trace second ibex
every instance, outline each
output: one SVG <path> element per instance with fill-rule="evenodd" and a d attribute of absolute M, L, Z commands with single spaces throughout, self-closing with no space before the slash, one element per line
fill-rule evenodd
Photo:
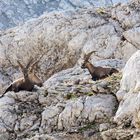
<path fill-rule="evenodd" d="M 93 80 L 95 81 L 101 79 L 105 78 L 113 74 L 114 73 L 120 72 L 116 69 L 114 68 L 106 68 L 99 66 L 97 67 L 90 63 L 89 60 L 90 57 L 93 52 L 96 52 L 94 51 L 91 52 L 86 55 L 84 55 L 84 62 L 81 67 L 83 69 L 87 68 L 91 75 Z"/>

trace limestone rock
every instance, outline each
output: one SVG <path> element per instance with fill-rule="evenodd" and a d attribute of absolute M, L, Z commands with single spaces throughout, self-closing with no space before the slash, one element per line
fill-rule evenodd
<path fill-rule="evenodd" d="M 138 25 L 140 18 L 139 20 L 139 16 L 140 16 L 138 11 L 137 10 L 138 6 L 139 8 L 139 4 L 135 4 L 135 7 L 133 3 L 134 2 L 130 3 L 127 5 L 122 4 L 122 7 L 121 5 L 120 7 L 121 4 L 119 4 L 112 10 L 112 14 L 111 15 L 113 19 L 117 19 L 118 21 L 121 25 L 123 29 L 129 29 L 133 27 Z"/>
<path fill-rule="evenodd" d="M 2 133 L 4 134 L 0 134 L 0 139 L 3 140 L 9 140 L 10 137 L 8 133 Z"/>
<path fill-rule="evenodd" d="M 26 65 L 32 56 L 36 60 L 40 58 L 40 60 L 36 69 L 38 72 L 40 77 L 45 81 L 51 76 L 56 73 L 62 70 L 73 67 L 78 63 L 81 65 L 83 58 L 82 56 L 86 53 L 86 54 L 93 50 L 97 50 L 97 52 L 91 55 L 91 62 L 96 65 L 105 66 L 109 66 L 118 68 L 122 68 L 124 66 L 125 62 L 131 55 L 134 52 L 139 49 L 133 43 L 129 43 L 130 39 L 126 37 L 126 40 L 123 40 L 122 36 L 126 34 L 129 30 L 124 31 L 121 25 L 118 21 L 112 20 L 110 13 L 112 10 L 116 10 L 116 14 L 119 11 L 118 7 L 123 8 L 124 12 L 123 5 L 119 5 L 121 6 L 116 6 L 112 9 L 104 9 L 105 13 L 99 12 L 97 8 L 93 8 L 81 9 L 65 11 L 45 13 L 38 18 L 33 19 L 20 26 L 4 31 L 0 31 L 0 76 L 0 86 L 4 88 L 0 91 L 3 91 L 9 83 L 21 76 L 22 74 L 19 73 L 17 66 L 17 60 L 20 60 L 23 65 Z M 130 12 L 134 11 L 136 10 L 129 8 Z M 138 23 L 137 19 L 135 22 Z M 123 44 L 123 47 L 120 45 Z M 120 19 L 121 19 L 124 15 Z"/>
<path fill-rule="evenodd" d="M 107 120 L 113 116 L 114 114 L 115 108 L 117 103 L 116 98 L 111 95 L 97 95 L 89 97 L 76 99 L 72 101 L 67 101 L 61 112 L 57 105 L 55 108 L 51 107 L 46 108 L 46 109 L 43 113 L 42 127 L 41 129 L 48 132 L 49 134 L 53 129 L 53 131 L 56 129 L 61 130 L 65 129 L 70 131 L 72 127 L 78 127 L 80 123 L 81 124 L 97 121 L 98 122 L 103 122 Z M 58 119 L 58 123 L 57 121 Z"/>
<path fill-rule="evenodd" d="M 41 112 L 43 111 L 43 107 L 39 104 L 37 93 L 31 92 L 22 91 L 17 93 L 11 92 L 6 93 L 5 96 L 0 99 L 0 121 L 1 125 L 0 129 L 0 133 L 8 132 L 13 139 L 15 139 L 16 137 L 20 138 L 25 136 L 24 135 L 30 134 L 31 135 L 33 130 L 33 132 L 38 130 L 39 128 L 40 123 L 41 119 Z"/>
<path fill-rule="evenodd" d="M 48 12 L 55 11 L 60 11 L 64 10 L 73 9 L 84 7 L 93 7 L 94 5 L 97 6 L 106 6 L 114 4 L 112 3 L 123 2 L 119 0 L 116 1 L 114 0 L 113 1 L 109 0 L 110 1 L 105 1 L 105 0 L 101 2 L 99 1 L 80 0 L 71 0 L 67 1 L 67 0 L 60 1 L 54 0 L 56 1 L 50 0 L 51 1 L 45 0 L 39 0 L 41 1 L 35 0 L 22 0 L 24 1 L 16 0 L 12 1 L 12 2 L 8 0 L 6 1 L 2 0 L 0 6 L 0 19 L 1 17 L 0 25 L 0 29 L 5 29 L 10 27 L 14 27 L 15 25 L 22 24 L 26 21 L 32 18 L 38 17 L 46 11 Z M 126 1 L 128 0 L 124 0 L 124 2 Z"/>
<path fill-rule="evenodd" d="M 82 138 L 84 137 L 78 134 L 71 134 L 63 133 L 59 133 L 57 134 L 52 134 L 54 135 L 48 134 L 43 134 L 39 135 L 39 134 L 36 135 L 31 138 L 27 138 L 26 140 L 41 140 L 39 139 L 43 140 L 47 140 L 45 139 L 50 140 L 63 140 L 61 139 L 66 140 L 83 140 L 86 138 Z"/>
<path fill-rule="evenodd" d="M 131 58 L 130 58 L 126 64 L 125 68 L 123 70 L 123 76 L 121 82 L 121 86 L 120 90 L 124 90 L 122 91 L 126 92 L 124 91 L 129 92 L 138 92 L 139 90 L 140 83 L 139 70 L 140 62 L 139 58 L 140 54 L 140 51 L 137 51 L 137 52 L 133 54 Z"/>
<path fill-rule="evenodd" d="M 139 65 L 140 67 L 140 50 L 133 54 L 133 55 L 128 61 L 126 64 L 125 68 L 123 70 L 123 76 L 121 82 L 120 90 L 118 91 L 117 96 L 119 98 L 120 102 L 120 104 L 115 116 L 115 120 L 118 124 L 129 125 L 134 125 L 138 127 L 138 125 L 137 123 L 139 119 L 138 114 L 140 105 L 139 101 L 139 97 L 140 79 L 139 74 L 140 70 Z"/>
<path fill-rule="evenodd" d="M 0 31 L 0 93 L 15 79 L 22 76 L 18 69 L 16 60 L 20 60 L 25 66 L 32 56 L 36 60 L 40 58 L 38 65 L 36 68 L 40 77 L 45 81 L 42 88 L 36 87 L 33 92 L 24 91 L 16 92 L 18 93 L 10 92 L 6 93 L 4 97 L 0 99 L 0 137 L 7 139 L 10 137 L 14 139 L 66 139 L 86 139 L 90 137 L 92 139 L 129 139 L 133 137 L 135 130 L 140 128 L 139 122 L 140 118 L 139 108 L 140 104 L 139 100 L 140 78 L 139 74 L 140 72 L 140 59 L 139 42 L 138 38 L 139 34 L 139 14 L 138 9 L 139 5 L 135 5 L 136 9 L 131 5 L 123 5 L 119 4 L 111 8 L 106 9 L 90 8 L 56 12 L 45 13 L 38 18 L 30 20 L 23 25 L 4 31 Z M 97 82 L 91 80 L 91 76 L 87 69 L 81 69 L 80 67 L 83 62 L 83 56 L 94 50 L 97 51 L 91 55 L 90 61 L 96 66 L 113 67 L 120 70 L 124 66 L 126 61 L 128 60 L 122 74 L 121 86 L 119 90 L 119 84 L 121 76 L 121 72 L 116 75 L 115 74 Z M 128 58 L 135 52 L 136 52 L 130 59 Z M 73 133 L 73 135 L 65 134 L 66 133 Z M 63 131 L 62 135 L 57 133 Z M 117 97 L 119 101 L 119 108 L 118 105 Z M 115 123 L 112 121 L 113 116 Z M 74 1 L 73 2 L 78 3 L 78 1 Z"/>
<path fill-rule="evenodd" d="M 139 49 L 140 44 L 139 40 L 140 32 L 140 28 L 138 27 L 131 29 L 123 33 L 123 34 L 126 39 L 127 40 L 137 48 Z"/>
<path fill-rule="evenodd" d="M 103 140 L 110 140 L 114 139 L 119 140 L 124 139 L 128 140 L 132 139 L 134 132 L 133 130 L 129 129 L 125 129 L 117 128 L 119 129 L 114 128 L 116 129 L 110 129 L 106 131 L 102 132 L 102 136 Z"/>

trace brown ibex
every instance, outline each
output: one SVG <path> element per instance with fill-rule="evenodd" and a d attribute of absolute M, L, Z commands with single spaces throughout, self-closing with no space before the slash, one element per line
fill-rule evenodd
<path fill-rule="evenodd" d="M 90 57 L 93 52 L 96 52 L 94 51 L 93 51 L 91 52 L 86 55 L 84 55 L 84 62 L 81 67 L 83 69 L 87 68 L 90 73 L 92 77 L 92 80 L 96 81 L 97 80 L 105 78 L 113 74 L 114 73 L 120 72 L 116 69 L 114 68 L 106 68 L 99 66 L 97 67 L 90 63 L 89 60 Z"/>
<path fill-rule="evenodd" d="M 20 67 L 23 74 L 23 77 L 16 80 L 8 86 L 8 87 L 2 95 L 1 97 L 3 97 L 6 92 L 10 91 L 19 92 L 21 90 L 32 91 L 32 90 L 34 87 L 34 85 L 40 86 L 40 88 L 43 84 L 42 80 L 39 78 L 37 76 L 34 72 L 34 68 L 35 66 L 38 62 L 39 61 L 33 62 L 33 59 L 31 59 L 28 63 L 26 67 L 24 67 L 18 60 L 17 62 L 19 66 Z"/>

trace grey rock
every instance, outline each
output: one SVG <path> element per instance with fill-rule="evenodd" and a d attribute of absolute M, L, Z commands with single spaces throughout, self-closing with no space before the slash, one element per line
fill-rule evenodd
<path fill-rule="evenodd" d="M 129 40 L 122 41 L 123 30 L 120 24 L 116 21 L 112 22 L 112 17 L 108 16 L 106 20 L 100 12 L 98 8 L 92 8 L 82 9 L 82 8 L 75 11 L 73 10 L 56 12 L 46 13 L 39 17 L 31 20 L 22 25 L 6 31 L 2 31 L 0 34 L 0 64 L 1 68 L 0 73 L 0 86 L 4 87 L 1 91 L 2 93 L 8 84 L 22 75 L 17 69 L 17 60 L 20 60 L 25 66 L 31 57 L 35 59 L 39 58 L 40 56 L 44 54 L 38 64 L 37 70 L 41 78 L 45 81 L 51 76 L 56 73 L 62 70 L 73 67 L 76 65 L 81 65 L 83 61 L 83 55 L 93 50 L 97 50 L 98 51 L 91 56 L 91 62 L 97 66 L 112 67 L 121 69 L 125 65 L 125 61 L 129 59 L 133 52 L 137 51 L 139 49 L 133 44 L 129 43 Z M 112 9 L 104 9 L 105 13 L 109 15 Z M 124 11 L 122 4 L 118 7 L 121 7 Z M 116 5 L 113 9 L 117 9 Z M 121 44 L 123 45 L 121 48 Z M 122 31 L 119 30 L 122 29 Z"/>
<path fill-rule="evenodd" d="M 81 124 L 85 124 L 84 123 L 96 121 L 101 122 L 105 121 L 112 117 L 114 114 L 115 107 L 117 103 L 115 98 L 111 95 L 96 95 L 98 96 L 93 96 L 85 98 L 81 98 L 69 101 L 67 101 L 64 107 L 61 110 L 57 107 L 59 106 L 53 107 L 48 107 L 43 113 L 43 118 L 41 126 L 41 131 L 46 131 L 49 133 L 53 130 L 57 129 L 60 130 L 64 130 L 62 129 L 69 130 L 73 127 L 78 127 L 80 123 Z"/>
<path fill-rule="evenodd" d="M 45 81 L 42 88 L 36 87 L 34 92 L 21 91 L 16 93 L 12 92 L 6 93 L 4 97 L 0 99 L 0 133 L 5 137 L 13 135 L 13 139 L 58 139 L 84 139 L 83 134 L 84 134 L 86 140 L 88 136 L 93 135 L 89 138 L 118 139 L 129 139 L 133 137 L 136 129 L 130 128 L 135 126 L 138 130 L 140 128 L 139 123 L 140 118 L 139 109 L 139 86 L 140 88 L 139 65 L 140 51 L 137 51 L 139 47 L 138 30 L 139 14 L 136 9 L 133 8 L 128 5 L 121 5 L 121 4 L 108 9 L 90 8 L 56 12 L 44 13 L 41 17 L 33 19 L 18 27 L 0 32 L 0 92 L 2 93 L 8 84 L 22 75 L 17 68 L 17 59 L 21 61 L 25 66 L 31 57 L 35 59 L 42 55 L 44 55 L 39 62 L 37 68 L 40 77 Z M 80 68 L 80 67 L 83 62 L 83 56 L 93 50 L 98 50 L 92 54 L 90 61 L 96 66 L 112 67 L 120 69 L 124 66 L 126 61 L 128 60 L 124 69 L 119 91 L 116 93 L 119 87 L 120 73 L 118 77 L 114 75 L 98 81 L 92 81 L 89 72 Z M 86 130 L 80 135 L 75 133 L 78 133 L 78 128 L 86 125 L 97 124 L 97 129 L 103 132 L 96 133 L 95 128 Z M 70 130 L 75 130 L 73 135 L 65 134 L 66 130 L 69 134 Z M 111 126 L 113 116 L 116 123 L 116 125 Z M 118 109 L 117 108 L 118 104 L 117 97 L 120 103 Z M 79 2 L 74 0 L 73 3 L 77 4 Z M 63 130 L 62 135 L 57 133 Z M 136 52 L 131 58 L 129 57 L 135 52 Z M 137 35 L 136 39 L 132 35 Z M 125 127 L 130 127 L 126 131 Z M 110 124 L 111 128 L 107 125 Z"/>
<path fill-rule="evenodd" d="M 129 129 L 113 128 L 115 129 L 110 129 L 106 131 L 102 132 L 102 136 L 103 140 L 109 140 L 116 139 L 117 140 L 124 139 L 128 140 L 132 139 L 134 132 L 133 130 Z"/>
<path fill-rule="evenodd" d="M 2 0 L 0 4 L 0 29 L 4 29 L 16 26 L 17 25 L 22 24 L 26 21 L 32 18 L 34 18 L 39 16 L 44 13 L 42 12 L 60 11 L 64 10 L 81 8 L 94 6 L 107 6 L 111 5 L 120 1 L 121 0 L 111 0 L 107 1 L 105 0 L 101 2 L 100 1 L 92 0 L 94 1 L 86 0 L 65 0 L 33 0 L 35 1 L 27 0 L 22 0 L 24 1 L 16 0 L 12 1 L 12 2 L 9 0 L 6 1 Z M 126 1 L 128 0 L 123 0 Z"/>
<path fill-rule="evenodd" d="M 137 48 L 139 48 L 140 44 L 138 37 L 139 37 L 140 31 L 140 27 L 136 27 L 134 28 L 129 30 L 123 33 L 123 34 L 126 39 L 127 40 Z"/>
<path fill-rule="evenodd" d="M 110 124 L 108 123 L 102 123 L 104 124 L 100 124 L 99 128 L 100 132 L 107 130 L 110 128 Z"/>
<path fill-rule="evenodd" d="M 0 139 L 3 140 L 9 140 L 10 137 L 8 133 L 2 133 L 4 134 L 0 134 Z"/>
<path fill-rule="evenodd" d="M 139 119 L 138 114 L 140 105 L 139 102 L 139 98 L 140 80 L 139 74 L 140 58 L 140 51 L 137 51 L 137 52 L 133 54 L 131 58 L 130 58 L 126 64 L 125 68 L 123 70 L 123 76 L 121 82 L 120 89 L 117 94 L 116 94 L 120 101 L 120 104 L 118 109 L 114 118 L 115 121 L 119 124 L 125 125 L 129 123 L 138 127 L 139 125 L 137 124 Z"/>

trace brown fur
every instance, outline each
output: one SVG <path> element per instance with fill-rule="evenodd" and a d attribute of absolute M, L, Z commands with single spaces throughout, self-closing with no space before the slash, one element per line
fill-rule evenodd
<path fill-rule="evenodd" d="M 39 87 L 43 86 L 43 82 L 42 81 L 36 74 L 32 73 L 30 74 L 29 75 L 29 76 L 33 84 L 39 86 Z"/>
<path fill-rule="evenodd" d="M 18 61 L 17 62 L 21 69 L 22 70 L 23 76 L 22 78 L 18 79 L 9 85 L 8 87 L 2 95 L 1 97 L 3 97 L 6 92 L 10 91 L 19 92 L 21 90 L 32 91 L 34 87 L 34 85 L 40 86 L 40 88 L 43 84 L 42 80 L 37 77 L 37 76 L 34 72 L 34 67 L 37 63 L 38 61 L 32 64 L 32 61 L 34 60 L 30 60 L 26 67 L 22 67 L 24 66 Z"/>
<path fill-rule="evenodd" d="M 116 69 L 114 68 L 109 68 L 99 67 L 101 66 L 96 67 L 88 61 L 88 60 L 90 56 L 93 52 L 92 52 L 87 55 L 85 55 L 84 60 L 85 58 L 84 62 L 81 67 L 83 69 L 87 68 L 89 71 L 92 77 L 92 78 L 94 81 L 105 78 L 113 74 L 114 73 L 120 72 Z"/>

